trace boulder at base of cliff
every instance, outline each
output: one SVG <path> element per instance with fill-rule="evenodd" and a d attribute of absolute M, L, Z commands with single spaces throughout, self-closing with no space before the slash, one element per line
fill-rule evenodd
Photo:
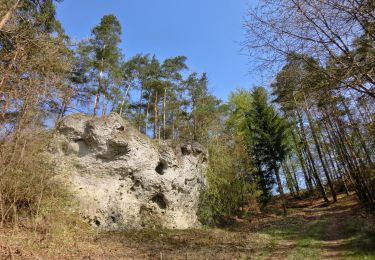
<path fill-rule="evenodd" d="M 79 203 L 79 210 L 82 217 L 92 225 L 103 230 L 115 230 L 149 228 L 157 227 L 182 229 L 198 227 L 199 223 L 196 215 L 199 197 L 205 182 L 204 174 L 207 164 L 208 155 L 206 149 L 197 143 L 174 144 L 173 142 L 152 140 L 140 133 L 126 121 L 117 114 L 113 114 L 99 118 L 81 114 L 76 114 L 66 117 L 59 125 L 50 150 L 56 166 L 56 176 L 64 181 L 73 192 Z"/>

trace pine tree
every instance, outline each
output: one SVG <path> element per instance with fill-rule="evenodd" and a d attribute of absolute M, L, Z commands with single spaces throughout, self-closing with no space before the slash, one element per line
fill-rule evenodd
<path fill-rule="evenodd" d="M 115 15 L 106 15 L 103 16 L 99 25 L 95 26 L 92 30 L 92 37 L 86 42 L 82 42 L 79 46 L 78 51 L 82 60 L 87 64 L 88 69 L 88 73 L 93 80 L 91 83 L 94 87 L 91 93 L 95 95 L 94 101 L 93 114 L 96 115 L 99 109 L 101 94 L 108 99 L 111 100 L 110 92 L 111 92 L 113 86 L 119 84 L 120 77 L 121 51 L 118 46 L 121 41 L 121 36 L 122 30 L 120 24 Z M 107 107 L 105 99 L 102 102 L 102 114 L 106 114 Z"/>
<path fill-rule="evenodd" d="M 287 213 L 283 188 L 279 172 L 281 165 L 289 151 L 287 140 L 288 140 L 288 126 L 285 119 L 279 116 L 275 109 L 268 103 L 268 98 L 266 90 L 262 87 L 256 87 L 252 94 L 252 105 L 247 114 L 249 133 L 248 144 L 250 153 L 253 157 L 256 166 L 257 166 L 260 177 L 260 184 L 263 189 L 264 195 L 267 198 L 270 194 L 274 178 L 275 176 L 278 190 L 283 201 L 283 209 L 285 216 Z"/>

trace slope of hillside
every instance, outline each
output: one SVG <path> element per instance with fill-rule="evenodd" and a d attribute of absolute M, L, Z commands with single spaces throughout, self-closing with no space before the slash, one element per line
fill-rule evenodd
<path fill-rule="evenodd" d="M 221 229 L 215 229 L 205 228 L 197 230 L 158 230 L 121 233 L 96 233 L 85 228 L 80 227 L 75 230 L 63 230 L 58 233 L 42 229 L 36 231 L 18 230 L 2 230 L 0 237 L 0 251 L 1 259 L 366 259 L 375 259 L 375 218 L 360 207 L 354 195 L 348 197 L 341 195 L 337 204 L 327 205 L 320 200 L 307 199 L 298 201 L 294 200 L 288 200 L 290 215 L 284 219 L 276 210 L 277 206 L 268 208 L 268 213 L 243 219 L 238 219 L 234 225 Z"/>

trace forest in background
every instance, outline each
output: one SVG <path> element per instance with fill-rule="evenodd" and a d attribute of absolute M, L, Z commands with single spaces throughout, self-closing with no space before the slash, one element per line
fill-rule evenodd
<path fill-rule="evenodd" d="M 142 54 L 126 59 L 119 46 L 121 39 L 121 25 L 115 16 L 107 15 L 91 30 L 91 37 L 76 44 L 71 41 L 56 18 L 54 0 L 8 0 L 0 2 L 0 215 L 1 224 L 16 224 L 21 214 L 37 219 L 45 203 L 54 203 L 60 195 L 49 173 L 52 165 L 45 161 L 41 153 L 48 143 L 49 129 L 67 115 L 78 112 L 105 116 L 112 112 L 119 113 L 143 133 L 157 140 L 196 141 L 206 146 L 210 154 L 210 166 L 207 173 L 208 185 L 202 196 L 199 214 L 203 223 L 215 225 L 225 223 L 232 217 L 262 210 L 276 193 L 281 197 L 284 215 L 288 210 L 284 197 L 287 192 L 297 198 L 313 195 L 322 197 L 325 201 L 336 202 L 338 193 L 355 192 L 361 202 L 370 209 L 375 207 L 375 175 L 374 171 L 375 149 L 375 53 L 374 44 L 375 36 L 374 1 L 337 0 L 317 1 L 294 0 L 285 2 L 262 0 L 257 7 L 249 9 L 244 26 L 246 37 L 243 45 L 249 52 L 251 60 L 259 63 L 259 69 L 272 73 L 272 85 L 233 91 L 225 103 L 210 93 L 208 86 L 209 76 L 202 72 L 188 72 L 185 56 L 172 57 L 161 61 L 153 54 Z"/>

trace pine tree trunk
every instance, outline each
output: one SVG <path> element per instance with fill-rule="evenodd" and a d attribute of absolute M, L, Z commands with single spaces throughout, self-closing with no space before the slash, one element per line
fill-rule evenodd
<path fill-rule="evenodd" d="M 96 94 L 94 104 L 94 108 L 93 115 L 96 116 L 99 104 L 100 98 L 100 94 L 99 89 L 98 87 L 98 92 Z"/>
<path fill-rule="evenodd" d="M 329 201 L 327 196 L 323 185 L 315 164 L 314 159 L 311 152 L 310 148 L 308 144 L 305 129 L 303 123 L 302 117 L 299 111 L 297 110 L 296 112 L 297 114 L 300 126 L 302 136 L 301 140 L 302 138 L 304 145 L 307 157 L 310 162 L 314 177 L 315 177 L 316 183 L 321 192 L 322 195 L 325 202 L 329 202 Z"/>
<path fill-rule="evenodd" d="M 355 182 L 355 185 L 357 189 L 357 194 L 360 200 L 366 203 L 374 204 L 374 196 L 371 191 L 370 184 L 364 176 L 363 170 L 363 162 L 359 161 L 358 156 L 353 148 L 353 146 L 344 133 L 345 133 L 344 129 L 343 124 L 340 119 L 334 117 L 336 125 L 336 132 L 339 137 L 340 145 L 342 150 L 345 155 L 344 157 L 350 168 L 349 170 Z"/>
<path fill-rule="evenodd" d="M 140 98 L 138 112 L 138 129 L 141 133 L 142 132 L 141 129 L 142 128 L 141 125 L 142 125 L 141 122 L 141 117 L 143 102 L 143 87 L 141 86 Z M 144 134 L 146 134 L 145 132 Z"/>
<path fill-rule="evenodd" d="M 154 107 L 154 139 L 158 139 L 158 94 L 157 90 L 155 94 Z"/>
<path fill-rule="evenodd" d="M 107 101 L 106 97 L 107 89 L 107 85 L 105 85 L 103 90 L 103 94 L 102 109 L 102 116 L 105 116 L 107 113 Z"/>
<path fill-rule="evenodd" d="M 197 128 L 196 123 L 197 125 L 196 118 L 196 98 L 194 94 L 192 97 L 192 109 L 191 113 L 192 111 L 193 125 L 193 140 L 196 141 L 197 141 L 197 136 L 195 135 L 197 135 L 196 131 L 197 133 Z"/>
<path fill-rule="evenodd" d="M 337 198 L 336 193 L 333 186 L 326 164 L 325 164 L 321 150 L 321 148 L 317 138 L 311 116 L 306 99 L 305 95 L 304 98 L 305 112 L 307 116 L 307 117 L 310 127 L 311 132 L 315 145 L 316 149 L 322 165 L 326 178 L 332 194 L 333 200 L 333 202 L 337 202 Z"/>
<path fill-rule="evenodd" d="M 100 95 L 102 87 L 102 76 L 103 72 L 102 69 L 99 73 L 98 85 L 97 92 L 95 97 L 94 106 L 94 110 L 93 115 L 96 116 L 97 114 L 98 109 L 99 107 Z"/>
<path fill-rule="evenodd" d="M 310 157 L 308 154 L 305 147 L 304 148 L 302 151 L 303 159 L 306 163 L 306 167 L 308 174 L 310 180 L 311 180 L 313 190 L 312 188 L 312 192 L 316 186 L 319 190 L 320 189 L 320 185 L 319 187 L 316 177 L 316 171 L 313 164 L 312 165 Z"/>
<path fill-rule="evenodd" d="M 130 85 L 127 86 L 129 87 L 127 87 L 124 95 L 123 98 L 120 108 L 119 115 L 120 113 L 121 117 L 124 111 L 126 100 L 126 99 L 128 95 L 128 93 L 130 89 Z"/>
<path fill-rule="evenodd" d="M 145 119 L 145 135 L 147 135 L 148 128 L 149 114 L 150 103 L 151 101 L 150 102 L 151 96 L 149 92 L 149 97 L 147 101 L 147 104 L 145 114 L 146 112 Z"/>
<path fill-rule="evenodd" d="M 296 170 L 293 164 L 292 159 L 290 156 L 289 159 L 292 171 L 291 172 L 292 174 L 291 175 L 293 182 L 294 187 L 296 191 L 298 198 L 299 196 L 300 188 L 298 182 L 297 176 L 296 174 Z"/>
<path fill-rule="evenodd" d="M 345 101 L 342 101 L 344 108 L 349 120 L 351 127 L 352 125 L 353 130 L 356 134 L 358 138 L 360 144 L 365 154 L 365 156 L 369 164 L 373 163 L 372 162 L 370 155 L 370 153 L 360 131 L 358 127 L 358 125 L 353 118 L 353 116 L 350 110 Z"/>
<path fill-rule="evenodd" d="M 163 106 L 163 138 L 165 141 L 166 137 L 166 102 L 167 94 L 167 90 L 165 87 L 164 91 Z"/>
<path fill-rule="evenodd" d="M 296 154 L 297 154 L 298 159 L 302 168 L 303 173 L 305 181 L 306 189 L 307 187 L 308 192 L 311 192 L 313 189 L 311 178 L 308 174 L 306 170 L 306 167 L 305 162 L 304 162 L 302 153 L 301 148 L 298 142 L 295 134 L 294 129 L 291 130 L 294 144 L 297 150 Z"/>
<path fill-rule="evenodd" d="M 348 175 L 350 179 L 352 184 L 354 185 L 355 189 L 357 189 L 357 185 L 352 175 L 353 172 L 357 170 L 353 163 L 348 152 L 344 142 L 343 141 L 340 134 L 336 134 L 335 128 L 331 119 L 327 116 L 325 122 L 329 138 L 331 138 L 331 142 L 335 144 L 337 152 L 341 161 L 342 166 L 345 168 Z M 358 189 L 357 193 L 360 192 Z"/>
<path fill-rule="evenodd" d="M 332 147 L 332 152 L 331 154 L 330 149 L 328 146 L 327 149 L 328 153 L 332 167 L 337 177 L 335 177 L 343 182 L 345 191 L 348 196 L 349 194 L 349 189 L 348 189 L 344 174 L 340 174 L 340 170 L 339 170 L 338 166 L 341 162 L 343 168 L 345 172 L 349 174 L 347 168 L 346 164 L 339 160 L 340 156 L 342 158 L 340 151 L 339 145 L 335 142 L 331 132 L 327 124 L 326 120 L 323 120 L 324 129 L 326 130 L 327 136 Z M 333 158 L 337 158 L 336 160 Z M 333 152 L 333 157 L 332 155 Z"/>

